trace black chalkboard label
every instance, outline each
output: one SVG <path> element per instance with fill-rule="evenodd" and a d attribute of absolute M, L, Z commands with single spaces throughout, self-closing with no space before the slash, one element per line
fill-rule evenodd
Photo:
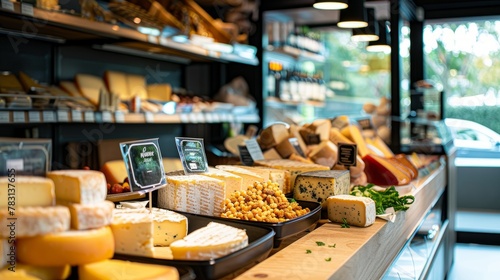
<path fill-rule="evenodd" d="M 239 151 L 240 159 L 243 164 L 244 165 L 249 166 L 253 166 L 254 161 L 246 145 L 239 145 L 238 147 Z"/>
<path fill-rule="evenodd" d="M 338 159 L 337 163 L 346 166 L 356 166 L 357 156 L 357 145 L 355 144 L 342 143 L 338 143 Z"/>

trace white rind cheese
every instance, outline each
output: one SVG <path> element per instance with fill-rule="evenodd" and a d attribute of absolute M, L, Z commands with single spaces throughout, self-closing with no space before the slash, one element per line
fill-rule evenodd
<path fill-rule="evenodd" d="M 113 219 L 110 226 L 113 233 L 116 253 L 141 256 L 153 257 L 154 253 L 153 224 L 153 217 L 147 212 L 134 209 L 129 209 L 123 210 L 119 209 L 115 209 L 113 213 Z"/>
<path fill-rule="evenodd" d="M 317 202 L 321 204 L 324 209 L 327 205 L 326 202 L 329 196 L 349 194 L 350 178 L 349 171 L 345 170 L 327 170 L 325 171 L 316 171 L 308 172 L 297 175 L 294 187 L 294 198 L 298 200 L 303 200 Z"/>
<path fill-rule="evenodd" d="M 68 208 L 63 206 L 50 206 L 48 207 L 19 207 L 15 209 L 15 216 L 12 216 L 8 208 L 0 209 L 0 223 L 3 227 L 0 227 L 0 238 L 7 238 L 11 236 L 11 230 L 13 231 L 16 238 L 21 238 L 60 232 L 70 230 L 70 212 Z M 13 230 L 9 226 L 13 222 L 14 226 Z M 16 217 L 16 221 L 9 220 Z"/>
<path fill-rule="evenodd" d="M 172 253 L 174 259 L 185 260 L 208 260 L 221 257 L 248 246 L 248 236 L 244 230 L 218 223 L 214 222 L 210 222 L 206 227 L 203 227 L 192 232 L 182 239 L 174 242 L 170 245 Z"/>
<path fill-rule="evenodd" d="M 347 224 L 360 227 L 366 227 L 371 225 L 375 222 L 376 214 L 375 202 L 371 198 L 348 195 L 336 195 L 328 198 L 327 203 L 328 215 L 328 219 L 333 222 L 340 223 L 347 222 Z"/>
<path fill-rule="evenodd" d="M 58 200 L 82 204 L 94 204 L 105 200 L 107 193 L 107 185 L 105 177 L 103 173 L 99 171 L 87 170 L 60 170 L 56 171 L 47 172 L 47 177 L 54 181 L 56 199 Z"/>
<path fill-rule="evenodd" d="M 55 203 L 55 195 L 54 184 L 52 180 L 47 178 L 35 176 L 15 176 L 14 182 L 10 182 L 8 177 L 0 177 L 0 208 L 8 207 L 9 200 L 15 202 L 15 207 L 34 206 L 53 206 Z"/>
<path fill-rule="evenodd" d="M 104 201 L 94 204 L 90 205 L 71 203 L 64 202 L 58 201 L 57 204 L 63 205 L 69 208 L 71 216 L 71 228 L 79 230 L 93 229 L 102 227 L 106 226 L 110 224 L 112 220 L 113 211 L 114 207 L 114 203 L 110 201 Z"/>
<path fill-rule="evenodd" d="M 223 200 L 226 198 L 226 185 L 224 181 L 217 179 L 201 175 L 182 175 L 180 176 L 167 176 L 167 186 L 158 191 L 158 206 L 161 208 L 198 214 L 214 216 L 221 216 Z"/>

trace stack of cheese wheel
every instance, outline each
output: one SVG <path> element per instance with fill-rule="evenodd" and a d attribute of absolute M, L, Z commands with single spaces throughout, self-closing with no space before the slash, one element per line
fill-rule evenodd
<path fill-rule="evenodd" d="M 78 266 L 79 279 L 125 279 L 120 277 L 125 270 L 130 278 L 132 272 L 142 271 L 130 279 L 179 279 L 177 269 L 170 267 L 154 266 L 115 260 L 109 260 L 113 257 L 115 246 L 113 234 L 109 226 L 112 219 L 114 204 L 106 200 L 106 181 L 102 172 L 86 170 L 62 170 L 47 173 L 47 178 L 24 176 L 0 178 L 0 213 L 1 226 L 0 233 L 2 240 L 0 248 L 0 265 L 5 268 L 0 272 L 0 279 L 65 279 L 70 276 L 71 266 Z M 9 199 L 10 189 L 15 189 L 15 200 Z M 15 206 L 10 202 L 15 201 Z"/>

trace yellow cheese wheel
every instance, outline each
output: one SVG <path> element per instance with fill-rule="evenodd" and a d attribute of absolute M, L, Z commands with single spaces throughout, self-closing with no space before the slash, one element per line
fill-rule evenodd
<path fill-rule="evenodd" d="M 105 260 L 107 261 L 98 262 L 85 265 L 79 267 L 78 272 L 80 280 L 156 280 L 175 280 L 179 279 L 179 273 L 175 267 L 138 263 L 119 260 Z"/>
<path fill-rule="evenodd" d="M 17 240 L 17 257 L 19 262 L 32 265 L 43 266 L 47 266 L 80 265 L 110 259 L 114 253 L 114 241 L 112 232 L 109 227 L 104 227 L 98 229 L 77 231 L 73 230 L 59 233 L 43 235 L 27 238 L 21 238 Z"/>
<path fill-rule="evenodd" d="M 26 274 L 24 271 L 13 271 L 6 269 L 4 269 L 0 271 L 0 279 L 5 280 L 42 280 L 40 278 Z"/>
<path fill-rule="evenodd" d="M 45 280 L 65 279 L 69 277 L 71 273 L 71 268 L 69 265 L 59 266 L 49 266 L 45 267 L 29 265 L 26 264 L 16 263 L 16 271 L 21 271 L 31 276 L 36 277 L 40 279 Z"/>

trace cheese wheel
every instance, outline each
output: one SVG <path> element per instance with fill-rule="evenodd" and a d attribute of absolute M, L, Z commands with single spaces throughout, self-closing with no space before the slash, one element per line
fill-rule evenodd
<path fill-rule="evenodd" d="M 15 176 L 15 182 L 9 182 L 9 177 L 0 177 L 0 202 L 0 208 L 6 208 L 14 193 L 10 191 L 15 191 L 15 207 L 34 206 L 51 206 L 55 204 L 55 193 L 53 181 L 47 178 L 36 176 Z M 16 188 L 6 188 L 9 184 Z"/>
<path fill-rule="evenodd" d="M 0 279 L 9 280 L 42 280 L 42 279 L 37 277 L 26 274 L 24 271 L 11 271 L 7 269 L 4 269 L 0 271 Z"/>
<path fill-rule="evenodd" d="M 89 229 L 98 228 L 109 225 L 112 220 L 113 210 L 115 207 L 114 203 L 110 201 L 103 201 L 95 204 L 89 205 L 72 203 L 68 203 L 59 201 L 57 203 L 68 207 L 70 211 L 71 217 L 71 229 L 84 230 Z"/>
<path fill-rule="evenodd" d="M 17 218 L 15 221 L 9 220 L 12 216 L 11 211 L 7 208 L 0 209 L 0 223 L 3 227 L 0 227 L 0 238 L 7 238 L 14 234 L 16 238 L 20 238 L 60 232 L 68 230 L 70 227 L 70 213 L 67 207 L 61 206 L 51 206 L 49 207 L 20 207 L 15 210 L 15 217 Z"/>
<path fill-rule="evenodd" d="M 16 263 L 16 271 L 21 271 L 31 276 L 44 280 L 65 279 L 69 277 L 71 273 L 71 268 L 69 265 L 57 266 L 52 266 L 46 267 L 29 265 L 20 263 Z M 0 277 L 1 279 L 5 279 L 3 278 Z"/>
<path fill-rule="evenodd" d="M 99 229 L 80 231 L 73 230 L 59 233 L 43 235 L 27 238 L 19 238 L 17 241 L 17 257 L 20 262 L 32 265 L 45 266 L 81 265 L 110 259 L 114 253 L 114 241 L 112 232 L 109 227 L 104 227 Z"/>
<path fill-rule="evenodd" d="M 103 173 L 99 171 L 89 170 L 60 170 L 56 171 L 47 172 L 47 177 L 54 181 L 56 199 L 64 201 L 82 204 L 94 204 L 105 200 L 107 193 L 107 186 L 106 179 Z"/>
<path fill-rule="evenodd" d="M 83 265 L 78 268 L 78 275 L 80 280 L 179 280 L 179 274 L 176 268 L 168 266 L 150 264 L 146 264 L 120 260 L 116 260 L 109 260 Z"/>

